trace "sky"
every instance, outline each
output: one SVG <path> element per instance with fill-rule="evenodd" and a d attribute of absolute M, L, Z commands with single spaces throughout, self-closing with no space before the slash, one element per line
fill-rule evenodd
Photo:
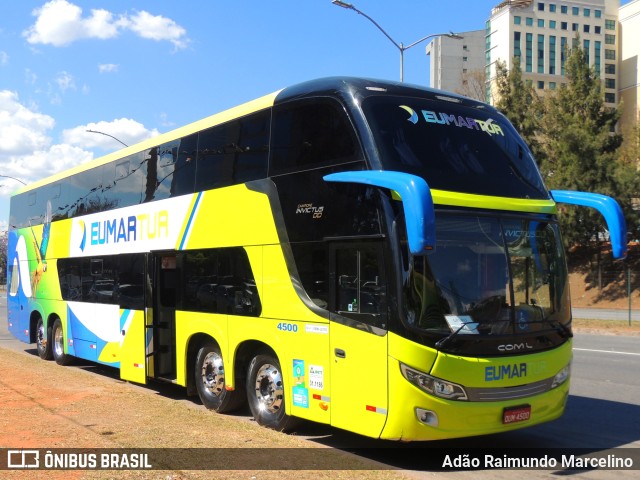
<path fill-rule="evenodd" d="M 354 12 L 332 4 L 330 0 L 20 0 L 4 0 L 0 6 L 0 231 L 8 227 L 10 194 L 22 185 L 4 175 L 31 182 L 122 148 L 117 139 L 85 130 L 98 130 L 130 145 L 298 82 L 332 75 L 348 75 L 399 80 L 399 50 L 368 19 Z M 377 22 L 396 43 L 408 45 L 430 34 L 481 30 L 498 0 L 353 0 L 352 4 Z M 405 51 L 405 82 L 429 86 L 429 59 L 424 51 L 429 39 Z"/>

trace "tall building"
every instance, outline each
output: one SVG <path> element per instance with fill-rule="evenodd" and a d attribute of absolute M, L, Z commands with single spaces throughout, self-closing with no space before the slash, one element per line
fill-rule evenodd
<path fill-rule="evenodd" d="M 619 8 L 620 57 L 619 62 L 620 69 L 619 78 L 619 100 L 623 105 L 621 123 L 624 132 L 625 126 L 634 125 L 640 120 L 639 104 L 640 92 L 640 0 L 636 0 Z"/>
<path fill-rule="evenodd" d="M 460 83 L 466 65 L 483 65 L 485 70 L 485 82 L 484 100 L 495 104 L 496 61 L 504 62 L 509 70 L 515 61 L 520 62 L 523 78 L 528 81 L 543 95 L 545 91 L 556 89 L 566 80 L 566 52 L 577 44 L 585 51 L 589 64 L 595 68 L 602 80 L 606 104 L 613 107 L 622 104 L 621 132 L 625 132 L 629 126 L 635 125 L 640 116 L 640 0 L 633 0 L 620 7 L 620 0 L 582 0 L 564 1 L 506 0 L 496 5 L 492 10 L 482 35 L 477 32 L 464 32 L 465 37 L 473 35 L 475 48 L 466 43 L 468 50 L 461 50 L 461 44 L 452 39 L 439 38 L 426 48 L 431 58 L 431 85 L 441 89 L 461 92 Z"/>
<path fill-rule="evenodd" d="M 530 81 L 541 94 L 547 89 L 553 90 L 565 81 L 566 50 L 578 45 L 584 50 L 589 64 L 593 66 L 603 80 L 606 103 L 614 106 L 618 101 L 618 59 L 619 53 L 618 14 L 620 0 L 543 1 L 525 0 L 506 0 L 494 7 L 486 24 L 487 48 L 485 54 L 485 64 L 487 79 L 487 100 L 493 101 L 492 81 L 496 76 L 496 61 L 505 62 L 509 70 L 515 61 L 520 62 L 524 80 Z"/>
<path fill-rule="evenodd" d="M 484 54 L 485 50 L 485 31 L 480 29 L 475 31 L 457 33 L 464 38 L 460 39 L 443 36 L 437 37 L 427 45 L 426 52 L 430 59 L 430 87 L 442 89 L 460 93 L 480 99 L 484 96 L 485 70 Z M 471 94 L 477 89 L 481 96 Z"/>

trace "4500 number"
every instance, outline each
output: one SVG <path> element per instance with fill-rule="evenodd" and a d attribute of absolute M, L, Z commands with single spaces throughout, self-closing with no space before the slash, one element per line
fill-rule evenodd
<path fill-rule="evenodd" d="M 296 332 L 298 331 L 298 327 L 296 324 L 281 322 L 277 325 L 277 329 L 282 331 L 291 332 Z"/>

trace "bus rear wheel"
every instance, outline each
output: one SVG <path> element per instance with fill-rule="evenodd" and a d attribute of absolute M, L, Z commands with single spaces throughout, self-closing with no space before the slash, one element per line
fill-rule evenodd
<path fill-rule="evenodd" d="M 270 354 L 259 354 L 253 358 L 248 368 L 247 383 L 246 388 L 249 406 L 254 418 L 259 425 L 279 431 L 289 430 L 297 424 L 298 420 L 290 416 L 286 413 L 284 393 L 285 387 L 281 368 L 278 359 Z"/>
<path fill-rule="evenodd" d="M 220 413 L 230 412 L 238 409 L 244 403 L 246 396 L 243 387 L 235 390 L 227 390 L 225 378 L 225 369 L 222 355 L 218 346 L 212 343 L 209 343 L 200 348 L 196 357 L 195 368 L 195 382 L 199 397 L 205 407 Z"/>
<path fill-rule="evenodd" d="M 69 355 L 64 353 L 64 333 L 61 320 L 60 319 L 56 319 L 53 326 L 52 333 L 52 350 L 53 358 L 57 364 L 62 366 L 67 365 L 72 362 L 72 357 Z"/>
<path fill-rule="evenodd" d="M 50 360 L 53 358 L 51 344 L 47 329 L 44 327 L 44 323 L 42 317 L 38 317 L 36 328 L 36 341 L 37 351 L 40 358 L 46 360 Z"/>

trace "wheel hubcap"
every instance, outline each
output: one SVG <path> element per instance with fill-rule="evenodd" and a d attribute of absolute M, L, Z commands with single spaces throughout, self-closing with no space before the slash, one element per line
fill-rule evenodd
<path fill-rule="evenodd" d="M 56 356 L 59 357 L 63 355 L 64 353 L 64 344 L 62 328 L 56 328 L 55 332 L 54 333 L 54 348 Z"/>
<path fill-rule="evenodd" d="M 267 411 L 271 413 L 276 413 L 281 409 L 283 400 L 283 383 L 282 376 L 279 370 L 276 366 L 269 364 L 264 364 L 259 370 L 256 376 L 256 381 L 255 385 L 256 395 L 261 410 Z"/>
<path fill-rule="evenodd" d="M 40 350 L 44 349 L 46 344 L 44 326 L 41 322 L 38 327 L 37 334 L 37 346 Z"/>
<path fill-rule="evenodd" d="M 217 352 L 212 352 L 207 354 L 203 363 L 201 373 L 203 385 L 212 395 L 219 396 L 224 392 L 225 376 L 224 367 L 222 358 Z"/>

